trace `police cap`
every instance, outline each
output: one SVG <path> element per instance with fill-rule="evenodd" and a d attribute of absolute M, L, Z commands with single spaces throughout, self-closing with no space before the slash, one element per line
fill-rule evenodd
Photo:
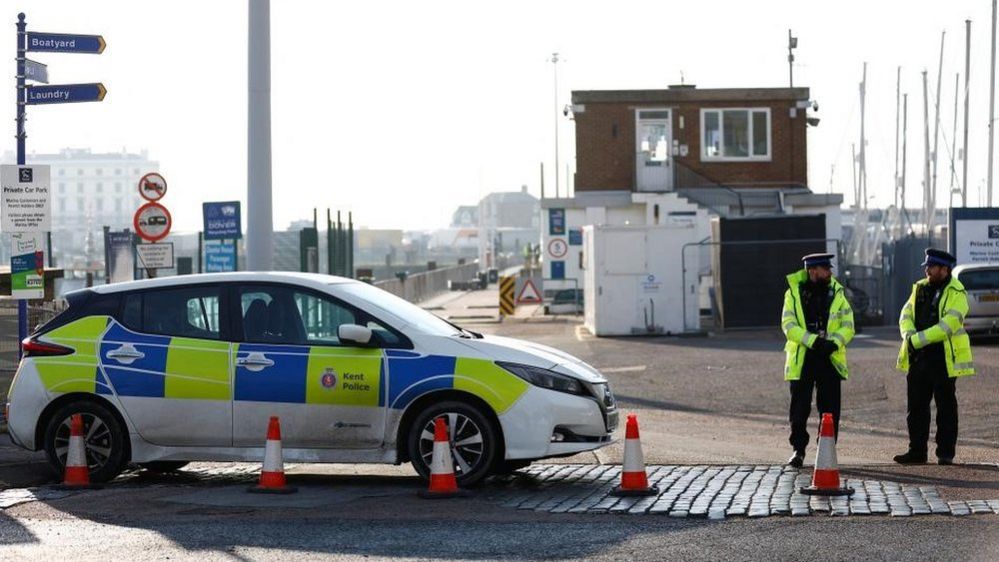
<path fill-rule="evenodd" d="M 925 251 L 925 260 L 921 265 L 925 267 L 929 265 L 939 265 L 951 268 L 955 266 L 957 260 L 953 255 L 945 251 L 933 248 L 927 248 Z"/>
<path fill-rule="evenodd" d="M 822 266 L 823 267 L 832 267 L 831 261 L 835 254 L 827 253 L 814 253 L 803 256 L 802 260 L 806 268 Z"/>

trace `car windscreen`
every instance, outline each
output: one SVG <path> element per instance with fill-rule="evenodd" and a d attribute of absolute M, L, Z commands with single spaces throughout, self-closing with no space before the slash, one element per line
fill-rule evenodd
<path fill-rule="evenodd" d="M 983 269 L 979 270 L 971 270 L 963 271 L 957 276 L 964 286 L 966 290 L 995 290 L 999 291 L 999 269 Z"/>
<path fill-rule="evenodd" d="M 418 330 L 431 335 L 439 335 L 448 336 L 461 334 L 456 328 L 447 322 L 415 305 L 388 292 L 365 283 L 345 283 L 336 285 L 336 290 L 356 297 L 375 306 L 391 313 Z"/>

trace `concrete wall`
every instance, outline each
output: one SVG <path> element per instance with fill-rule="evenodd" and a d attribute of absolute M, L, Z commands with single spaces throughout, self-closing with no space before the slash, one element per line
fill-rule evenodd
<path fill-rule="evenodd" d="M 411 275 L 404 281 L 397 279 L 390 279 L 376 282 L 375 286 L 398 296 L 410 302 L 415 303 L 421 302 L 448 290 L 448 281 L 467 281 L 475 278 L 479 270 L 479 266 L 476 262 L 464 265 L 446 268 Z"/>

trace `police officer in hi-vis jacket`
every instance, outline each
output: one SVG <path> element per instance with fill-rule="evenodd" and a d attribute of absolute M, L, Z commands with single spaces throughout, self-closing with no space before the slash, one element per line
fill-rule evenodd
<path fill-rule="evenodd" d="M 907 422 L 909 437 L 908 452 L 894 456 L 894 461 L 901 464 L 921 464 L 927 461 L 931 401 L 936 401 L 936 456 L 940 465 L 951 465 L 955 456 L 958 431 L 958 408 L 955 382 L 957 377 L 973 375 L 975 371 L 971 353 L 970 339 L 963 326 L 964 319 L 969 309 L 966 291 L 961 282 L 951 275 L 957 259 L 948 252 L 930 248 L 925 251 L 924 269 L 926 277 L 915 283 L 910 297 L 901 311 L 899 325 L 902 341 L 897 364 L 899 369 L 907 373 Z"/>
<path fill-rule="evenodd" d="M 816 406 L 820 413 L 832 413 L 837 436 L 840 411 L 840 381 L 848 378 L 846 347 L 854 335 L 853 312 L 845 296 L 843 287 L 832 275 L 832 254 L 820 253 L 803 256 L 804 268 L 787 276 L 788 288 L 785 293 L 781 326 L 787 340 L 786 346 L 785 380 L 789 381 L 791 398 L 789 418 L 791 428 L 789 441 L 793 449 L 788 465 L 799 469 L 803 464 L 809 438 L 807 424 L 811 409 L 813 386 L 816 390 Z"/>

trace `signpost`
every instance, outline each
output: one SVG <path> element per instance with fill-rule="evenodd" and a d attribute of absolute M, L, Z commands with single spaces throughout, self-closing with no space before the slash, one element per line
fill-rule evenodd
<path fill-rule="evenodd" d="M 65 34 L 61 33 L 27 32 L 26 50 L 33 52 L 49 52 L 95 54 L 101 54 L 107 46 L 102 36 L 96 35 Z"/>
<path fill-rule="evenodd" d="M 235 241 L 229 240 L 220 240 L 218 241 L 208 241 L 205 245 L 205 271 L 210 273 L 213 272 L 229 272 L 236 271 L 236 246 Z"/>
<path fill-rule="evenodd" d="M 11 279 L 12 297 L 16 299 L 39 299 L 44 298 L 44 238 L 40 232 L 16 232 L 11 234 Z"/>
<path fill-rule="evenodd" d="M 73 84 L 38 86 L 26 86 L 26 104 L 31 105 L 66 103 L 78 103 L 103 101 L 107 91 L 102 83 L 88 83 L 86 84 Z"/>
<path fill-rule="evenodd" d="M 50 199 L 50 167 L 46 165 L 25 166 L 3 165 L 0 169 L 0 190 L 2 198 L 2 220 L 0 226 L 4 232 L 45 232 L 51 230 Z"/>
<path fill-rule="evenodd" d="M 102 36 L 55 33 L 28 32 L 25 13 L 19 13 L 16 25 L 17 35 L 16 78 L 16 120 L 17 158 L 18 175 L 26 169 L 33 169 L 33 173 L 42 167 L 26 167 L 26 136 L 25 126 L 27 105 L 34 105 L 96 101 L 102 101 L 107 93 L 102 83 L 43 86 L 28 86 L 25 81 L 30 80 L 44 83 L 48 82 L 47 66 L 26 59 L 26 52 L 80 53 L 101 54 L 107 46 Z M 27 303 L 23 299 L 18 302 L 18 333 L 20 342 L 27 336 Z M 46 220 L 36 222 L 40 228 L 32 232 L 40 238 L 42 232 L 50 230 L 50 222 L 47 217 L 48 203 L 48 180 L 46 176 L 45 202 Z M 33 177 L 25 181 L 24 177 L 18 177 L 19 183 L 32 183 L 37 180 Z M 31 280 L 30 273 L 25 273 L 25 285 Z M 16 267 L 26 268 L 28 264 L 21 262 Z M 42 193 L 34 192 L 36 202 Z M 42 261 L 35 264 L 39 267 L 43 265 Z M 17 195 L 29 195 L 25 192 Z M 46 167 L 45 176 L 49 175 Z M 4 210 L 9 209 L 5 203 Z"/>
<path fill-rule="evenodd" d="M 141 206 L 136 212 L 133 218 L 133 225 L 138 236 L 143 239 L 149 242 L 155 242 L 164 238 L 169 234 L 172 224 L 172 219 L 168 210 L 162 205 L 156 202 L 150 202 Z"/>
<path fill-rule="evenodd" d="M 174 266 L 174 243 L 150 243 L 148 244 L 137 244 L 136 249 L 140 264 L 140 267 L 147 269 L 172 269 Z"/>
<path fill-rule="evenodd" d="M 157 173 L 147 173 L 139 180 L 139 195 L 148 201 L 158 201 L 167 193 L 167 186 L 165 178 L 161 175 Z"/>

